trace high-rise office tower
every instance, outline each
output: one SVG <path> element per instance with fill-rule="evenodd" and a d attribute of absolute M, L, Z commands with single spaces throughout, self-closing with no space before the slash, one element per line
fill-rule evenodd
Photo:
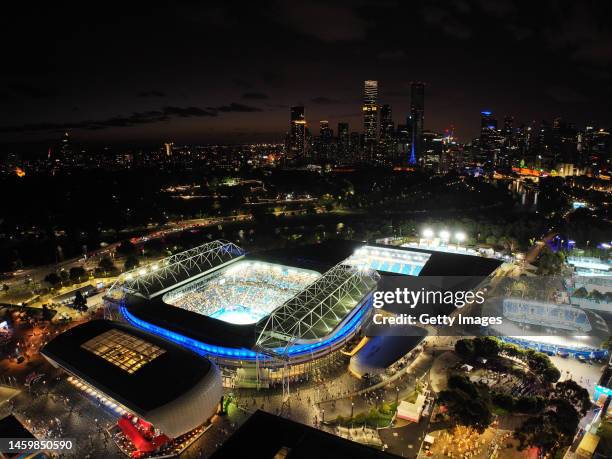
<path fill-rule="evenodd" d="M 394 123 L 392 117 L 392 110 L 390 105 L 386 104 L 381 107 L 380 114 L 380 133 L 379 138 L 380 150 L 383 161 L 388 162 L 392 161 L 394 149 Z"/>
<path fill-rule="evenodd" d="M 320 123 L 320 128 L 319 135 L 322 141 L 329 143 L 331 142 L 333 135 L 333 130 L 330 128 L 329 123 L 327 120 L 321 120 Z"/>
<path fill-rule="evenodd" d="M 327 120 L 321 120 L 319 126 L 319 135 L 314 141 L 314 146 L 313 153 L 316 155 L 318 160 L 323 161 L 329 161 L 332 157 L 332 148 L 333 130 L 331 129 Z"/>
<path fill-rule="evenodd" d="M 290 124 L 289 147 L 289 159 L 299 159 L 303 158 L 305 153 L 306 131 L 306 124 L 304 106 L 293 106 L 290 110 Z"/>
<path fill-rule="evenodd" d="M 60 147 L 61 159 L 64 161 L 69 158 L 72 152 L 72 149 L 70 140 L 70 136 L 68 132 L 65 132 L 63 138 L 62 138 Z"/>
<path fill-rule="evenodd" d="M 424 82 L 411 82 L 411 89 L 410 116 L 412 135 L 412 139 L 411 154 L 409 160 L 409 164 L 416 164 L 422 155 L 422 151 L 424 120 Z"/>
<path fill-rule="evenodd" d="M 337 143 L 339 156 L 343 159 L 347 157 L 349 152 L 350 145 L 350 141 L 349 124 L 345 122 L 338 122 Z"/>
<path fill-rule="evenodd" d="M 481 112 L 481 124 L 480 139 L 479 139 L 482 158 L 485 161 L 495 161 L 495 140 L 497 132 L 497 119 L 493 117 L 493 112 L 486 110 Z"/>
<path fill-rule="evenodd" d="M 377 104 L 378 94 L 378 82 L 375 80 L 366 80 L 364 83 L 364 101 L 362 109 L 363 111 L 364 135 L 364 148 L 366 158 L 371 159 L 375 151 L 377 136 L 377 114 L 378 108 Z"/>
<path fill-rule="evenodd" d="M 514 126 L 514 117 L 512 116 L 506 116 L 504 119 L 504 128 L 503 135 L 508 136 L 512 135 Z"/>
<path fill-rule="evenodd" d="M 362 141 L 363 137 L 359 132 L 351 132 L 350 137 L 350 155 L 349 155 L 352 162 L 358 161 L 362 145 Z"/>

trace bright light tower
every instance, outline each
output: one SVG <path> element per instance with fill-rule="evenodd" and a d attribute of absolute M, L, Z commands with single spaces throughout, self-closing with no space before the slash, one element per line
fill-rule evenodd
<path fill-rule="evenodd" d="M 466 237 L 465 233 L 461 232 L 457 232 L 455 235 L 455 239 L 456 239 L 458 243 L 461 243 L 465 241 Z"/>
<path fill-rule="evenodd" d="M 423 234 L 424 238 L 429 239 L 431 239 L 434 235 L 433 229 L 427 228 L 423 230 Z"/>
<path fill-rule="evenodd" d="M 445 230 L 441 230 L 439 235 L 441 239 L 445 242 L 448 242 L 450 238 L 450 234 L 449 231 Z"/>

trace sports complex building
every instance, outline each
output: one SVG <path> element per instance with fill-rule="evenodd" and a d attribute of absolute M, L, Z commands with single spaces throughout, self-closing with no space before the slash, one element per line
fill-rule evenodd
<path fill-rule="evenodd" d="M 110 289 L 106 297 L 108 310 L 115 308 L 130 324 L 184 346 L 216 362 L 222 370 L 224 386 L 263 387 L 300 377 L 330 362 L 351 340 L 361 335 L 372 311 L 372 295 L 384 276 L 456 275 L 459 269 L 464 275 L 488 275 L 499 266 L 499 261 L 476 257 L 348 241 L 333 241 L 290 249 L 278 249 L 248 254 L 231 242 L 214 241 L 167 258 L 156 263 L 123 274 Z"/>
<path fill-rule="evenodd" d="M 112 434 L 116 444 L 126 455 L 136 458 L 180 452 L 206 430 L 211 417 L 216 414 L 222 403 L 223 391 L 219 369 L 209 360 L 178 345 L 124 323 L 102 320 L 93 320 L 74 327 L 55 337 L 41 350 L 41 354 L 55 367 L 60 367 L 70 375 L 68 381 L 102 406 L 113 412 L 119 418 Z"/>

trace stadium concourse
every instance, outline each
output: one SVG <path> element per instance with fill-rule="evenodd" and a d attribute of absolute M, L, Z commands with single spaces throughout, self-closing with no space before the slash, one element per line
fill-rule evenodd
<path fill-rule="evenodd" d="M 116 311 L 130 324 L 184 346 L 216 362 L 222 370 L 225 387 L 267 387 L 278 384 L 285 385 L 344 358 L 339 351 L 362 337 L 372 311 L 372 296 L 384 276 L 450 275 L 459 272 L 469 275 L 486 277 L 499 266 L 499 261 L 477 257 L 348 241 L 330 241 L 320 244 L 287 249 L 277 249 L 246 254 L 241 248 L 230 242 L 214 241 L 122 275 L 106 294 L 107 310 Z"/>

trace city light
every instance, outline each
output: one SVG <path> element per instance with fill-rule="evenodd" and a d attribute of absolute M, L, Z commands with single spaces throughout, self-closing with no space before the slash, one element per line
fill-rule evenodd
<path fill-rule="evenodd" d="M 461 243 L 465 241 L 466 237 L 465 233 L 461 232 L 457 232 L 455 235 L 455 240 L 456 238 L 457 242 Z"/>
<path fill-rule="evenodd" d="M 430 239 L 434 236 L 434 232 L 432 229 L 428 228 L 426 228 L 423 232 L 423 236 L 428 239 Z"/>
<path fill-rule="evenodd" d="M 446 242 L 450 239 L 450 232 L 446 230 L 441 230 L 443 231 L 440 231 L 439 235 L 442 240 Z"/>

